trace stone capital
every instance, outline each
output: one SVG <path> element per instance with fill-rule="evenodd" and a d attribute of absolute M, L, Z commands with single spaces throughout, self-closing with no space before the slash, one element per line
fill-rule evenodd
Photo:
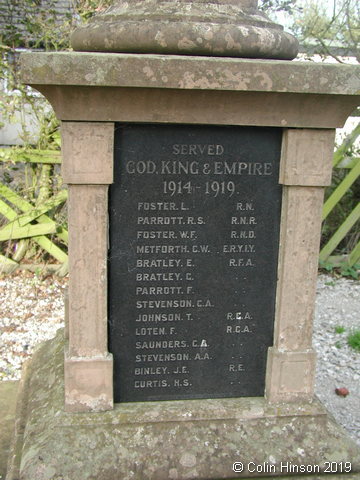
<path fill-rule="evenodd" d="M 176 54 L 235 57 L 264 58 L 291 60 L 298 54 L 298 42 L 291 34 L 284 32 L 283 27 L 272 22 L 268 17 L 257 9 L 257 0 L 214 0 L 210 1 L 198 0 L 131 0 L 133 1 L 118 0 L 113 6 L 90 20 L 88 24 L 75 30 L 71 39 L 73 49 L 81 51 Z"/>

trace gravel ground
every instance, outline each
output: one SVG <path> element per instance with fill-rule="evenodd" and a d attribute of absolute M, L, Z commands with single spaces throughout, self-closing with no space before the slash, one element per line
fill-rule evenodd
<path fill-rule="evenodd" d="M 63 301 L 64 290 L 66 286 L 66 280 L 55 277 L 48 277 L 44 280 L 33 274 L 25 272 L 15 275 L 0 277 L 0 296 L 1 300 L 0 309 L 0 380 L 19 380 L 21 373 L 21 368 L 24 361 L 31 356 L 37 344 L 54 336 L 58 328 L 62 327 L 64 314 Z"/>
<path fill-rule="evenodd" d="M 314 346 L 318 355 L 316 394 L 340 424 L 344 426 L 360 446 L 360 353 L 348 346 L 347 337 L 352 330 L 360 330 L 360 282 L 321 275 L 318 280 L 318 287 L 314 328 Z M 63 296 L 67 281 L 56 277 L 42 279 L 31 273 L 23 273 L 0 278 L 0 294 L 2 299 L 0 309 L 0 381 L 19 379 L 23 362 L 30 357 L 37 344 L 54 336 L 57 329 L 63 326 Z M 350 393 L 345 397 L 335 394 L 335 388 L 346 388 Z"/>
<path fill-rule="evenodd" d="M 360 446 L 360 351 L 355 350 L 348 345 L 347 340 L 349 334 L 356 330 L 360 331 L 360 282 L 353 281 L 343 278 L 336 279 L 321 275 L 318 280 L 316 306 L 314 327 L 313 344 L 318 356 L 315 391 L 318 397 L 339 423 L 345 427 Z M 340 388 L 345 388 L 350 392 L 346 397 L 338 396 L 334 390 Z"/>

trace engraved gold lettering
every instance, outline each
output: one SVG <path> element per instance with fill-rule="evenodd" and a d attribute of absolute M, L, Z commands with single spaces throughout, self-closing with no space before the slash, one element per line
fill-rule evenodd
<path fill-rule="evenodd" d="M 152 217 L 144 216 L 139 216 L 137 219 L 137 224 L 140 225 L 197 225 L 195 224 L 201 225 L 206 223 L 203 217 L 193 217 L 191 216 L 187 217 L 177 216 L 171 217 L 167 216 L 161 217 L 163 216 L 150 216 Z"/>
<path fill-rule="evenodd" d="M 251 244 L 240 244 L 236 245 L 223 245 L 223 253 L 255 253 L 255 245 Z"/>
<path fill-rule="evenodd" d="M 194 339 L 192 342 L 192 347 L 196 348 L 200 347 L 201 348 L 205 348 L 209 346 L 206 339 L 198 340 Z"/>
<path fill-rule="evenodd" d="M 196 231 L 190 230 L 192 231 L 179 231 L 180 238 L 191 239 L 195 239 L 196 237 Z"/>
<path fill-rule="evenodd" d="M 137 375 L 160 375 L 167 374 L 168 372 L 168 367 L 163 367 L 157 366 L 159 367 L 136 367 L 134 370 L 134 374 Z"/>
<path fill-rule="evenodd" d="M 174 379 L 174 387 L 187 387 L 192 385 L 188 379 L 177 380 L 179 379 Z"/>
<path fill-rule="evenodd" d="M 187 245 L 138 245 L 136 248 L 136 253 L 141 254 L 174 254 L 189 253 L 189 249 Z"/>
<path fill-rule="evenodd" d="M 234 334 L 247 333 L 251 333 L 251 331 L 247 325 L 243 326 L 237 325 L 227 325 L 226 329 L 226 333 L 231 334 L 236 333 Z"/>
<path fill-rule="evenodd" d="M 164 349 L 169 348 L 167 349 L 182 348 L 187 348 L 188 346 L 187 342 L 184 340 L 161 340 L 155 341 L 150 341 L 136 342 L 135 345 L 136 349 L 158 349 L 156 348 Z"/>
<path fill-rule="evenodd" d="M 196 307 L 201 308 L 203 308 L 214 307 L 214 306 L 209 299 L 205 300 L 199 299 L 196 302 Z"/>
<path fill-rule="evenodd" d="M 153 161 L 149 160 L 150 161 L 140 161 L 136 162 L 132 161 L 127 162 L 126 167 L 126 169 L 127 173 L 132 174 L 152 174 L 157 173 L 156 165 Z"/>
<path fill-rule="evenodd" d="M 257 223 L 256 218 L 252 216 L 248 217 L 247 216 L 243 216 L 237 217 L 233 216 L 232 218 L 231 216 L 231 224 L 234 225 L 256 225 Z"/>
<path fill-rule="evenodd" d="M 178 267 L 182 266 L 182 263 L 180 259 L 154 259 L 150 260 L 144 259 L 137 259 L 136 263 L 136 267 L 139 268 L 171 268 Z"/>
<path fill-rule="evenodd" d="M 163 335 L 170 334 L 170 335 L 174 334 L 175 330 L 175 328 L 173 327 L 169 327 L 168 329 L 165 327 L 139 327 L 135 329 L 135 334 L 136 336 L 157 335 Z"/>
<path fill-rule="evenodd" d="M 168 386 L 168 382 L 165 380 L 138 380 L 134 382 L 134 387 L 137 388 L 151 388 L 162 387 L 166 387 Z"/>
<path fill-rule="evenodd" d="M 238 231 L 232 230 L 230 234 L 230 238 L 233 239 L 252 239 L 256 238 L 255 231 L 253 230 L 242 230 Z"/>
<path fill-rule="evenodd" d="M 194 360 L 210 360 L 209 354 L 206 352 L 202 353 L 202 352 L 200 353 L 196 353 L 194 357 Z"/>
<path fill-rule="evenodd" d="M 229 364 L 228 368 L 229 372 L 234 372 L 245 371 L 244 364 Z"/>
<path fill-rule="evenodd" d="M 146 362 L 149 363 L 153 362 L 186 361 L 190 360 L 190 354 L 188 353 L 163 353 L 159 354 L 139 354 L 135 356 L 135 362 L 138 363 Z"/>
<path fill-rule="evenodd" d="M 137 239 L 176 239 L 177 237 L 176 232 L 172 230 L 170 231 L 160 231 L 162 230 L 154 231 L 140 230 L 138 231 L 137 232 Z"/>
<path fill-rule="evenodd" d="M 189 372 L 188 367 L 186 366 L 180 366 L 176 368 L 175 368 L 172 373 L 175 374 L 188 374 Z"/>
<path fill-rule="evenodd" d="M 139 314 L 135 320 L 137 322 L 150 323 L 171 322 L 176 321 L 180 321 L 183 319 L 182 318 L 181 314 L 177 313 L 169 313 L 149 314 L 145 313 L 143 314 Z"/>
<path fill-rule="evenodd" d="M 136 309 L 149 308 L 193 308 L 194 306 L 191 300 L 183 299 L 174 299 L 170 300 L 140 300 L 136 301 Z"/>
<path fill-rule="evenodd" d="M 246 211 L 250 210 L 253 211 L 254 209 L 253 204 L 252 202 L 248 202 L 242 203 L 244 202 L 238 202 L 236 205 L 236 210 L 239 211 Z"/>
<path fill-rule="evenodd" d="M 225 162 L 214 161 L 214 175 L 242 175 L 263 176 L 267 176 L 272 175 L 272 163 L 246 162 L 231 162 L 223 161 Z"/>
<path fill-rule="evenodd" d="M 148 295 L 146 296 L 155 295 L 175 295 L 173 294 L 179 295 L 183 294 L 183 290 L 181 286 L 149 286 L 151 287 L 145 286 L 140 286 L 136 287 L 136 294 L 139 295 Z"/>
<path fill-rule="evenodd" d="M 229 312 L 226 314 L 226 318 L 229 320 L 236 320 L 251 319 L 252 317 L 249 312 L 241 313 L 243 312 Z"/>
<path fill-rule="evenodd" d="M 229 266 L 232 267 L 242 267 L 240 266 L 247 267 L 253 267 L 256 265 L 252 262 L 254 261 L 250 258 L 246 259 L 242 258 L 235 258 L 237 259 L 231 258 L 233 259 L 229 259 Z"/>
<path fill-rule="evenodd" d="M 180 161 L 178 160 L 174 161 L 168 160 L 170 161 L 164 161 L 164 159 L 161 163 L 161 167 L 160 172 L 162 174 L 179 175 L 184 174 L 190 174 L 197 175 L 199 172 L 199 163 L 196 161 Z"/>
<path fill-rule="evenodd" d="M 180 273 L 168 272 L 170 273 L 162 272 L 160 273 L 137 273 L 136 276 L 136 280 L 140 282 L 153 281 L 180 281 L 182 277 Z"/>
<path fill-rule="evenodd" d="M 224 153 L 224 149 L 223 145 L 217 144 L 173 144 L 172 151 L 173 155 L 201 155 L 205 154 L 211 156 L 215 156 L 213 155 L 219 156 Z"/>
<path fill-rule="evenodd" d="M 192 252 L 195 253 L 210 253 L 210 249 L 209 245 L 193 245 L 192 248 Z"/>
<path fill-rule="evenodd" d="M 143 211 L 170 211 L 187 210 L 189 209 L 185 206 L 185 202 L 181 202 L 177 204 L 176 202 L 138 202 L 138 210 Z"/>

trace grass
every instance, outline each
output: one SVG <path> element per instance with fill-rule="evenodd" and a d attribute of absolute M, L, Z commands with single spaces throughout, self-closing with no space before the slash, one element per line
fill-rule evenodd
<path fill-rule="evenodd" d="M 344 333 L 346 329 L 345 328 L 345 327 L 339 325 L 335 327 L 335 333 L 340 334 Z"/>
<path fill-rule="evenodd" d="M 360 352 L 360 330 L 356 330 L 349 334 L 349 335 L 347 339 L 348 345 L 359 352 Z"/>

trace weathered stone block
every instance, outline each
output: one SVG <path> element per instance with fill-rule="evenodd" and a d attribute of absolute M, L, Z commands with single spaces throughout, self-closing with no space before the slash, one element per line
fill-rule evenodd
<path fill-rule="evenodd" d="M 62 140 L 62 175 L 64 183 L 71 184 L 85 184 L 89 185 L 94 184 L 111 184 L 113 180 L 113 159 L 114 123 L 86 122 L 62 122 L 61 128 Z"/>
<path fill-rule="evenodd" d="M 313 397 L 316 361 L 316 355 L 314 351 L 310 349 L 304 352 L 290 352 L 278 351 L 271 347 L 268 353 L 267 375 L 266 398 L 271 402 L 282 402 L 311 401 Z"/>
<path fill-rule="evenodd" d="M 112 355 L 108 354 L 103 357 L 92 357 L 88 358 L 78 357 L 70 357 L 65 353 L 65 377 L 66 381 L 65 392 L 65 409 L 69 412 L 94 411 L 101 411 L 113 408 L 113 382 L 112 378 L 113 364 Z"/>
<path fill-rule="evenodd" d="M 17 412 L 18 457 L 12 452 L 7 480 L 55 480 L 61 478 L 65 480 L 188 480 L 197 478 L 224 479 L 257 477 L 297 479 L 297 475 L 289 471 L 290 466 L 309 465 L 314 471 L 300 478 L 315 480 L 329 477 L 323 472 L 327 462 L 352 462 L 352 474 L 340 476 L 345 480 L 351 480 L 360 474 L 360 450 L 329 417 L 323 407 L 317 401 L 270 404 L 262 398 L 218 399 L 165 402 L 142 402 L 118 404 L 113 411 L 71 414 L 63 411 L 63 354 L 64 344 L 61 332 L 55 340 L 47 342 L 38 350 L 25 375 L 21 396 L 24 400 Z M 245 470 L 234 474 L 233 463 L 241 461 Z M 252 471 L 256 465 L 260 466 L 258 471 Z"/>
<path fill-rule="evenodd" d="M 287 185 L 312 186 L 325 186 L 330 185 L 331 181 L 332 167 L 332 160 L 334 144 L 335 131 L 331 130 L 292 129 L 288 129 L 284 131 L 282 158 L 280 174 L 280 183 Z"/>

